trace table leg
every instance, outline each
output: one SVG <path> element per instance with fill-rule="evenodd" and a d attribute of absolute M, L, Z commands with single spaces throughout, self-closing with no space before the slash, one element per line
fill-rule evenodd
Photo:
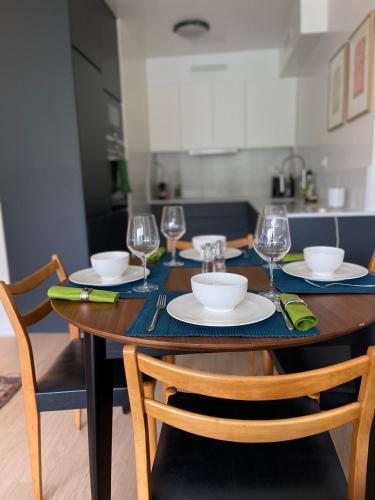
<path fill-rule="evenodd" d="M 84 332 L 84 339 L 85 368 L 86 378 L 87 400 L 87 420 L 89 453 L 91 496 L 92 500 L 111 500 L 111 470 L 112 436 L 113 376 L 111 362 L 106 359 L 106 343 L 105 339 Z"/>

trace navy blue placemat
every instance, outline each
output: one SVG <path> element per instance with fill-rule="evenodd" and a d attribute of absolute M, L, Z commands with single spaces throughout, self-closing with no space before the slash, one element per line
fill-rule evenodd
<path fill-rule="evenodd" d="M 264 262 L 256 253 L 254 249 L 247 249 L 240 249 L 248 254 L 246 257 L 242 255 L 238 257 L 230 259 L 226 259 L 226 267 L 239 266 L 259 266 L 264 264 Z M 181 257 L 177 253 L 177 260 L 178 260 L 184 263 L 184 267 L 196 267 L 201 268 L 201 262 Z M 170 253 L 166 253 L 158 262 L 158 264 L 161 265 L 165 262 L 171 259 Z"/>
<path fill-rule="evenodd" d="M 373 288 L 369 288 L 352 286 L 334 285 L 324 288 L 317 287 L 308 283 L 302 278 L 293 277 L 280 270 L 274 270 L 274 279 L 276 288 L 281 292 L 287 293 L 316 294 L 375 294 L 375 286 Z M 343 281 L 340 283 L 344 283 L 354 285 L 375 285 L 375 277 L 374 275 L 369 274 L 361 278 Z M 327 283 L 323 282 L 314 282 L 321 286 Z"/>
<path fill-rule="evenodd" d="M 134 287 L 143 283 L 143 280 L 144 279 L 120 285 L 114 286 L 98 286 L 92 287 L 96 289 L 100 289 L 117 292 L 121 293 L 120 298 L 144 298 L 146 294 L 142 292 L 135 292 L 132 290 Z M 150 274 L 147 279 L 148 283 L 157 284 L 161 290 L 163 288 L 164 284 L 171 268 L 155 264 L 153 265 L 149 265 L 148 268 L 150 270 Z M 69 287 L 81 288 L 85 285 L 76 284 L 69 281 L 67 285 Z"/>
<path fill-rule="evenodd" d="M 160 292 L 154 292 L 149 294 L 141 310 L 127 332 L 126 336 L 141 337 L 204 337 L 208 336 L 217 337 L 252 337 L 256 338 L 269 337 L 302 337 L 318 335 L 319 331 L 316 327 L 304 332 L 300 332 L 296 330 L 290 331 L 286 328 L 284 321 L 280 313 L 276 313 L 271 317 L 261 322 L 249 325 L 234 327 L 208 327 L 193 325 L 179 321 L 171 317 L 165 309 L 160 312 L 156 327 L 153 332 L 148 332 L 147 327 L 150 322 L 155 311 L 157 299 Z M 184 294 L 180 292 L 162 291 L 167 294 L 167 304 L 176 297 Z"/>

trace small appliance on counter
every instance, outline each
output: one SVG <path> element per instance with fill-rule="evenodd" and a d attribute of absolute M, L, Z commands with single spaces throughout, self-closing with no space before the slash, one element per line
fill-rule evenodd
<path fill-rule="evenodd" d="M 272 197 L 275 198 L 285 197 L 286 195 L 286 180 L 284 175 L 280 168 L 281 167 L 275 167 L 275 172 L 272 178 Z"/>

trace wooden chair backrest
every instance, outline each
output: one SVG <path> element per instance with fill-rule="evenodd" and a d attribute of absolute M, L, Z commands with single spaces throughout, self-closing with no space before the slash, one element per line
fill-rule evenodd
<path fill-rule="evenodd" d="M 23 391 L 30 391 L 35 393 L 36 385 L 35 369 L 32 348 L 27 328 L 36 323 L 48 315 L 52 310 L 50 300 L 47 298 L 31 310 L 24 314 L 20 312 L 13 297 L 27 293 L 33 290 L 43 283 L 51 276 L 56 273 L 60 283 L 67 279 L 67 275 L 62 263 L 57 255 L 53 255 L 51 259 L 48 263 L 32 274 L 19 281 L 10 284 L 0 281 L 0 299 L 16 337 L 19 353 Z M 75 337 L 79 335 L 78 331 L 71 328 L 71 337 Z"/>
<path fill-rule="evenodd" d="M 245 247 L 249 248 L 249 249 L 253 247 L 253 235 L 249 233 L 247 236 L 235 240 L 231 240 L 227 241 L 227 247 L 234 248 L 241 248 Z M 192 242 L 190 241 L 176 240 L 176 250 L 182 250 L 192 248 Z M 171 252 L 171 241 L 167 239 L 167 250 Z"/>
<path fill-rule="evenodd" d="M 364 500 L 366 479 L 368 443 L 375 405 L 375 347 L 370 347 L 366 355 L 333 366 L 295 374 L 267 376 L 240 376 L 215 374 L 190 369 L 165 362 L 137 352 L 135 346 L 124 346 L 124 362 L 131 406 L 136 447 L 136 455 L 138 500 L 151 499 L 150 486 L 150 472 L 149 443 L 147 427 L 147 418 L 153 418 L 184 431 L 211 438 L 236 442 L 251 443 L 283 441 L 300 438 L 324 432 L 350 422 L 354 422 L 349 483 L 349 499 Z M 154 379 L 176 388 L 199 394 L 227 399 L 253 401 L 276 400 L 294 398 L 320 392 L 352 380 L 358 377 L 362 378 L 358 401 L 334 409 L 305 416 L 275 420 L 241 420 L 213 417 L 175 408 L 144 395 L 142 381 L 142 373 L 148 375 Z"/>
<path fill-rule="evenodd" d="M 371 257 L 368 268 L 371 273 L 375 274 L 375 250 L 374 250 Z"/>

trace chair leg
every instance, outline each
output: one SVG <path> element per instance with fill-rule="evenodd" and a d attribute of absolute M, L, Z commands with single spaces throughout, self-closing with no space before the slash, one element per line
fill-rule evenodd
<path fill-rule="evenodd" d="M 147 416 L 148 432 L 149 443 L 150 461 L 150 466 L 152 466 L 156 452 L 157 444 L 157 440 L 156 421 L 153 417 Z M 143 383 L 143 388 L 145 397 L 150 399 L 154 399 L 155 381 L 148 381 Z"/>
<path fill-rule="evenodd" d="M 81 409 L 77 409 L 75 410 L 74 411 L 74 422 L 76 430 L 80 431 L 81 429 Z"/>
<path fill-rule="evenodd" d="M 35 401 L 29 401 L 25 397 L 25 404 L 26 422 L 31 469 L 32 483 L 34 495 L 34 500 L 42 500 L 43 495 L 42 490 L 42 480 L 41 457 L 41 431 L 40 414 L 37 410 Z"/>
<path fill-rule="evenodd" d="M 262 351 L 263 361 L 263 365 L 264 375 L 273 375 L 273 363 L 268 351 L 264 350 Z"/>
<path fill-rule="evenodd" d="M 248 352 L 249 370 L 249 375 L 253 376 L 256 375 L 256 352 L 254 351 L 250 351 Z"/>
<path fill-rule="evenodd" d="M 167 390 L 168 386 L 166 384 L 162 384 L 162 401 L 166 404 L 168 400 L 168 398 L 170 394 L 167 394 Z M 173 364 L 175 364 L 175 355 L 166 355 L 161 357 L 162 361 L 167 362 Z"/>

